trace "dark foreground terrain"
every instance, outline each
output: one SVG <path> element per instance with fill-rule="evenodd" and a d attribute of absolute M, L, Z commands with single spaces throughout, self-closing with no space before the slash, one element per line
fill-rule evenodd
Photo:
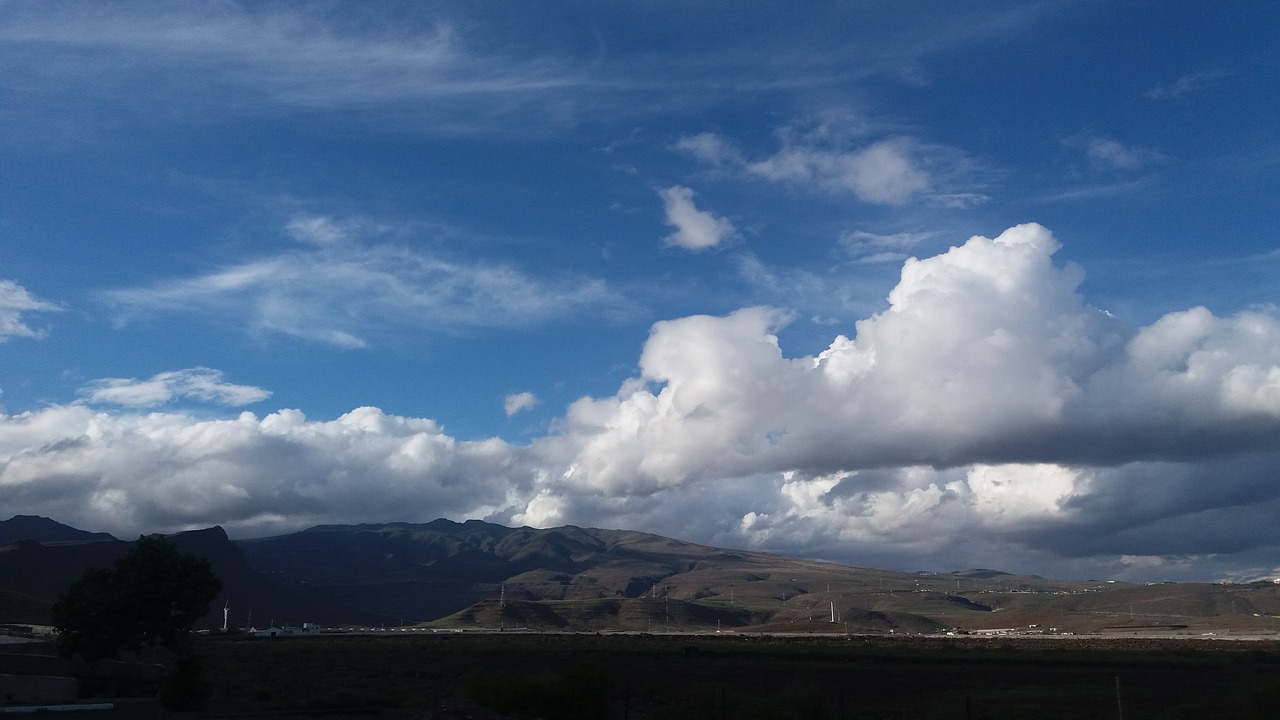
<path fill-rule="evenodd" d="M 397 636 L 342 635 L 278 640 L 209 639 L 201 644 L 214 693 L 206 715 L 231 717 L 538 718 L 716 719 L 1025 718 L 1275 718 L 1280 707 L 1280 643 L 1206 640 L 980 639 L 649 635 L 465 634 L 440 633 Z"/>

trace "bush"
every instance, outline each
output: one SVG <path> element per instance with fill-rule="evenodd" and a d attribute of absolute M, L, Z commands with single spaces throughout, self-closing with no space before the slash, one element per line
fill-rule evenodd
<path fill-rule="evenodd" d="M 178 657 L 160 689 L 159 698 L 163 706 L 171 710 L 180 711 L 199 710 L 210 696 L 210 689 L 204 679 L 199 658 L 189 653 Z"/>
<path fill-rule="evenodd" d="M 546 671 L 530 677 L 510 676 L 473 676 L 467 687 L 468 695 L 478 703 L 499 713 L 524 718 L 542 718 L 546 720 L 597 720 L 608 715 L 608 676 L 602 667 L 592 664 L 580 664 L 563 673 Z"/>

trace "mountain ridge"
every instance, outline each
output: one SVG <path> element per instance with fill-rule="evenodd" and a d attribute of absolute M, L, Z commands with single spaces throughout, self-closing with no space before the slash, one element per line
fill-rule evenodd
<path fill-rule="evenodd" d="M 109 567 L 127 552 L 132 543 L 114 538 L 98 539 L 98 534 L 79 531 L 81 540 L 66 539 L 70 534 L 52 526 L 73 529 L 52 521 L 33 526 L 55 530 L 42 540 L 25 538 L 0 544 L 0 611 L 8 614 L 0 618 L 0 623 L 48 625 L 52 603 L 88 569 Z M 207 559 L 224 586 L 206 614 L 195 627 L 209 629 L 222 627 L 224 608 L 235 602 L 237 615 L 233 628 L 251 625 L 248 612 L 251 607 L 259 613 L 257 622 L 266 625 L 275 617 L 336 624 L 383 624 L 392 619 L 377 614 L 312 597 L 271 580 L 249 566 L 238 546 L 231 542 L 222 527 L 212 527 L 164 536 L 182 551 Z M 0 521 L 1 531 L 8 521 Z"/>
<path fill-rule="evenodd" d="M 182 549 L 209 559 L 226 588 L 200 627 L 221 627 L 223 604 L 229 604 L 231 627 L 308 622 L 331 626 L 429 625 L 453 630 L 519 628 L 570 631 L 678 631 L 861 632 L 1160 632 L 1218 628 L 1274 632 L 1280 613 L 1280 586 L 1269 583 L 1238 585 L 1128 583 L 1054 580 L 979 567 L 947 573 L 862 568 L 751 551 L 711 547 L 637 531 L 566 526 L 554 528 L 508 527 L 478 520 L 458 522 L 441 518 L 425 523 L 406 522 L 322 525 L 271 537 L 231 541 L 220 526 L 168 536 Z M 111 564 L 130 544 L 113 538 L 107 541 L 22 540 L 0 545 L 0 612 L 31 613 L 32 597 L 48 604 L 88 566 Z"/>
<path fill-rule="evenodd" d="M 20 514 L 0 522 L 0 545 L 22 540 L 30 540 L 38 542 L 88 541 L 117 540 L 114 536 L 104 532 L 92 532 L 78 529 L 42 516 Z"/>

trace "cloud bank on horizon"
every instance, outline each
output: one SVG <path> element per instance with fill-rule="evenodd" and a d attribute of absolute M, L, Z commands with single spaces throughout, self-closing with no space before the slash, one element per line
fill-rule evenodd
<path fill-rule="evenodd" d="M 575 522 L 634 525 L 681 536 L 694 521 L 716 528 L 705 540 L 774 548 L 833 547 L 946 555 L 958 536 L 977 547 L 1011 544 L 1066 556 L 1106 553 L 1134 557 L 1237 552 L 1273 541 L 1266 531 L 1280 512 L 1280 490 L 1274 483 L 1280 433 L 1280 319 L 1256 311 L 1218 318 L 1203 307 L 1169 313 L 1148 326 L 1133 328 L 1086 304 L 1078 291 L 1080 269 L 1052 262 L 1059 243 L 1045 227 L 1026 223 L 992 238 L 977 237 L 934 257 L 908 260 L 884 312 L 858 321 L 852 338 L 840 334 L 817 356 L 786 357 L 775 333 L 788 319 L 778 308 L 746 307 L 725 316 L 691 316 L 654 324 L 633 377 L 611 398 L 582 398 L 570 406 L 553 433 L 520 447 L 501 440 L 463 441 L 449 436 L 432 420 L 393 416 L 370 406 L 330 421 L 309 420 L 297 409 L 211 420 L 181 413 L 109 414 L 82 405 L 58 406 L 5 417 L 0 425 L 5 491 L 11 507 L 33 508 L 79 524 L 115 529 L 180 528 L 216 520 L 240 535 L 295 529 L 309 524 L 400 517 L 406 507 L 425 507 L 435 514 L 546 526 Z M 201 392 L 222 399 L 254 400 L 257 390 L 223 383 L 217 374 L 195 369 L 138 382 L 98 381 L 85 393 L 88 402 L 152 406 L 176 392 Z M 528 393 L 507 397 L 511 415 L 534 402 Z M 1211 522 L 1213 537 L 1195 537 L 1195 529 Z"/>
<path fill-rule="evenodd" d="M 1181 579 L 1273 577 L 1280 572 L 1280 337 L 1274 188 L 1280 172 L 1277 120 L 1258 110 L 1280 100 L 1280 75 L 1265 31 L 1276 9 L 1212 17 L 1219 34 L 1191 35 L 1179 3 L 1157 22 L 1137 7 L 1078 1 L 938 9 L 829 7 L 783 20 L 755 7 L 725 30 L 726 4 L 686 7 L 680 28 L 654 8 L 563 3 L 559 14 L 512 6 L 335 4 L 322 15 L 275 3 L 146 9 L 79 2 L 0 2 L 0 117 L 11 130 L 0 146 L 0 401 L 0 512 L 37 514 L 123 536 L 220 524 L 240 538 L 296 530 L 314 524 L 475 517 L 508 524 L 609 526 L 864 565 L 945 570 L 981 566 L 1058 576 Z M 664 30 L 660 51 L 645 30 Z"/>

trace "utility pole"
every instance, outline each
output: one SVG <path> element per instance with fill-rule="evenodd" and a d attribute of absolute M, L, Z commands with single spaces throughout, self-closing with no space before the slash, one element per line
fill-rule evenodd
<path fill-rule="evenodd" d="M 1120 680 L 1117 674 L 1115 678 L 1116 698 L 1117 702 L 1118 720 L 1123 720 L 1123 711 L 1120 690 Z"/>

